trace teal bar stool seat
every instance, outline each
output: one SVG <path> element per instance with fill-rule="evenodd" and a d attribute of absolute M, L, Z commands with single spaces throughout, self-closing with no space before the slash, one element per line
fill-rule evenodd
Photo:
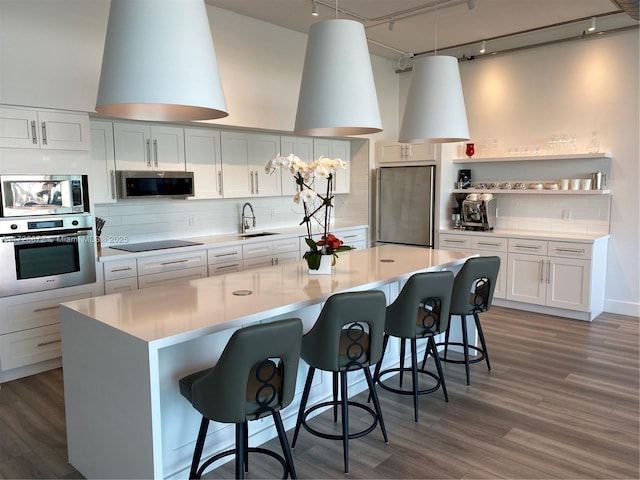
<path fill-rule="evenodd" d="M 431 393 L 442 387 L 446 402 L 448 397 L 444 375 L 434 337 L 446 331 L 449 324 L 449 311 L 454 281 L 454 273 L 449 271 L 419 273 L 412 275 L 402 289 L 395 301 L 387 307 L 383 348 L 383 357 L 390 337 L 400 338 L 400 367 L 381 370 L 382 360 L 377 364 L 374 376 L 375 382 L 383 389 L 403 395 L 412 395 L 414 403 L 414 420 L 418 422 L 418 396 Z M 417 339 L 426 339 L 425 358 L 430 354 L 434 358 L 437 374 L 424 369 L 425 361 L 418 369 L 417 348 Z M 418 374 L 425 374 L 435 380 L 435 384 L 427 388 L 419 389 Z M 406 369 L 404 365 L 406 340 L 410 340 L 411 367 Z M 404 372 L 411 372 L 412 386 L 410 390 L 402 387 Z M 391 377 L 383 377 L 398 373 L 398 387 L 391 386 Z"/>
<path fill-rule="evenodd" d="M 500 265 L 500 258 L 496 256 L 469 258 L 455 277 L 450 312 L 450 316 L 460 316 L 461 322 L 462 342 L 450 341 L 450 335 L 451 321 L 445 333 L 445 341 L 436 345 L 444 347 L 444 355 L 440 358 L 444 362 L 465 364 L 466 382 L 470 386 L 470 374 L 469 370 L 470 364 L 485 361 L 490 372 L 491 367 L 484 334 L 480 320 L 479 313 L 488 311 L 491 306 Z M 469 344 L 466 317 L 473 316 L 481 345 L 477 347 Z M 448 351 L 451 346 L 461 347 L 464 356 L 463 360 L 449 358 Z M 474 358 L 469 358 L 472 351 L 476 354 Z"/>
<path fill-rule="evenodd" d="M 300 354 L 302 334 L 302 321 L 296 318 L 277 321 L 245 327 L 234 332 L 215 366 L 186 376 L 179 380 L 180 393 L 203 415 L 195 447 L 189 478 L 199 478 L 212 463 L 226 456 L 235 454 L 235 466 L 236 478 L 244 478 L 244 473 L 248 471 L 248 452 L 266 454 L 278 460 L 283 467 L 283 478 L 296 478 L 292 456 L 279 411 L 289 404 L 294 396 Z M 200 465 L 205 439 L 210 421 L 235 424 L 235 449 L 224 451 L 213 456 Z M 276 428 L 283 455 L 261 448 L 248 448 L 248 421 L 260 419 L 267 416 L 272 416 Z"/>
<path fill-rule="evenodd" d="M 363 291 L 333 294 L 326 302 L 313 328 L 303 337 L 301 357 L 310 366 L 302 396 L 292 443 L 294 448 L 302 425 L 310 433 L 322 438 L 343 441 L 344 472 L 349 472 L 349 440 L 361 437 L 373 431 L 379 423 L 386 444 L 388 439 L 375 387 L 369 367 L 375 366 L 381 358 L 385 319 L 386 297 L 382 291 Z M 333 400 L 319 403 L 307 408 L 309 394 L 316 369 L 332 372 Z M 337 422 L 337 410 L 339 405 L 341 411 L 342 435 L 322 432 L 307 423 L 307 418 L 312 412 L 328 406 L 333 407 L 334 422 Z M 363 371 L 375 409 L 364 404 L 348 399 L 347 382 L 347 374 Z M 369 427 L 354 433 L 349 433 L 349 406 L 364 410 L 370 414 L 374 421 Z M 338 376 L 340 381 L 340 400 L 338 400 Z"/>

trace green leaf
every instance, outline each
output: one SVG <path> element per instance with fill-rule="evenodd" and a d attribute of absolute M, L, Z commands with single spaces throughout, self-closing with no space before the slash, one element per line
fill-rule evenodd
<path fill-rule="evenodd" d="M 312 250 L 312 251 L 317 252 L 318 250 L 318 248 L 315 241 L 311 238 L 307 238 L 309 237 L 305 238 L 305 241 L 307 244 Z"/>
<path fill-rule="evenodd" d="M 320 264 L 322 255 L 319 254 L 315 252 L 306 252 L 305 256 L 309 269 L 315 270 L 319 269 Z"/>

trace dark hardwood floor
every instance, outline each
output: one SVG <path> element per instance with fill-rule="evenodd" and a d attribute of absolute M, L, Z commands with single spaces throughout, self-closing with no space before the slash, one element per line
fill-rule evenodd
<path fill-rule="evenodd" d="M 604 314 L 589 323 L 495 307 L 481 316 L 492 362 L 491 373 L 483 363 L 472 366 L 471 387 L 466 387 L 463 365 L 444 365 L 450 400 L 447 404 L 440 393 L 420 397 L 420 422 L 414 423 L 411 398 L 378 389 L 390 441 L 386 446 L 379 430 L 350 443 L 350 472 L 347 478 L 406 478 L 439 479 L 501 478 L 518 479 L 639 479 L 639 340 L 640 318 Z M 67 463 L 62 378 L 62 371 L 59 369 L 4 384 L 0 390 L 0 478 L 80 478 L 79 473 Z M 298 476 L 302 478 L 343 478 L 341 442 L 318 439 L 303 430 L 293 454 Z M 252 460 L 249 478 L 272 478 L 280 475 L 279 465 L 259 457 Z M 233 477 L 233 464 L 227 464 L 206 477 Z M 326 412 L 313 421 L 327 429 L 335 429 L 330 413 Z M 266 447 L 278 450 L 277 440 L 271 440 Z M 357 429 L 357 419 L 352 413 L 352 422 Z M 366 402 L 366 394 L 359 394 L 358 398 Z"/>

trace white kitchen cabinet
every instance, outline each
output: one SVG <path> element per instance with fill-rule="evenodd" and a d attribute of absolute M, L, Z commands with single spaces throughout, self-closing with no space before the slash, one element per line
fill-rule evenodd
<path fill-rule="evenodd" d="M 115 158 L 117 170 L 130 170 L 135 171 L 148 170 L 185 171 L 184 128 L 176 126 L 163 124 L 149 124 L 137 122 L 113 122 Z"/>
<path fill-rule="evenodd" d="M 137 268 L 137 263 L 135 257 L 121 260 L 104 262 L 103 266 L 105 294 L 115 293 L 135 290 L 138 289 Z"/>
<path fill-rule="evenodd" d="M 511 239 L 509 243 L 509 262 L 507 299 L 521 302 L 579 311 L 589 311 L 590 307 L 592 273 L 591 268 L 591 245 L 578 243 L 537 241 L 518 239 Z"/>
<path fill-rule="evenodd" d="M 242 246 L 238 244 L 229 246 L 210 248 L 207 250 L 208 266 L 208 275 L 212 276 L 235 272 L 242 270 Z"/>
<path fill-rule="evenodd" d="M 242 132 L 222 131 L 221 136 L 221 143 L 223 178 L 223 190 L 225 198 L 239 198 L 265 196 L 281 196 L 281 176 L 276 174 L 270 175 L 266 173 L 265 168 L 268 162 L 274 158 L 280 151 L 280 136 L 276 135 L 260 134 Z"/>
<path fill-rule="evenodd" d="M 297 236 L 283 239 L 270 241 L 256 242 L 242 245 L 243 265 L 243 270 L 263 267 L 298 261 L 300 256 Z"/>
<path fill-rule="evenodd" d="M 378 164 L 391 162 L 416 161 L 435 161 L 436 155 L 435 144 L 407 144 L 389 141 L 380 141 L 376 143 L 377 157 Z"/>
<path fill-rule="evenodd" d="M 343 160 L 349 164 L 351 158 L 350 141 L 346 140 L 336 140 L 324 138 L 313 138 L 314 147 L 313 154 L 314 159 L 318 159 L 321 155 L 325 157 L 334 159 L 339 158 Z M 339 168 L 334 176 L 333 193 L 339 194 L 344 193 L 349 193 L 350 189 L 350 169 L 348 164 L 346 169 Z M 319 185 L 316 189 L 320 192 L 326 192 L 326 183 L 325 186 Z"/>
<path fill-rule="evenodd" d="M 91 144 L 91 161 L 95 163 L 94 169 L 91 169 L 97 173 L 89 176 L 90 190 L 90 198 L 93 203 L 116 203 L 115 166 L 114 141 L 113 134 L 113 126 L 112 122 L 98 121 L 93 120 L 90 122 Z"/>
<path fill-rule="evenodd" d="M 208 276 L 208 271 L 206 266 L 199 267 L 194 267 L 151 274 L 138 277 L 138 285 L 140 289 L 161 285 L 165 285 L 170 283 L 183 282 L 196 279 L 205 278 Z"/>
<path fill-rule="evenodd" d="M 194 171 L 194 199 L 209 199 L 222 198 L 223 194 L 222 171 L 220 139 L 220 131 L 209 128 L 184 128 L 185 142 L 186 171 Z"/>
<path fill-rule="evenodd" d="M 506 298 L 506 284 L 508 264 L 507 254 L 508 244 L 508 238 L 504 237 L 496 237 L 492 235 L 467 235 L 463 236 L 454 234 L 439 233 L 439 249 L 458 251 L 470 251 L 481 256 L 498 256 L 500 259 L 500 265 L 494 293 L 494 298 Z"/>
<path fill-rule="evenodd" d="M 281 136 L 280 140 L 281 144 L 281 156 L 287 156 L 292 153 L 296 155 L 306 162 L 311 162 L 314 158 L 314 153 L 313 138 L 309 137 L 289 136 Z M 295 195 L 299 189 L 292 174 L 287 169 L 280 169 L 279 172 L 274 172 L 273 175 L 279 174 L 282 178 L 282 196 Z"/>
<path fill-rule="evenodd" d="M 96 290 L 98 284 L 86 285 L 0 298 L 0 382 L 18 378 L 59 366 L 59 364 L 47 364 L 41 363 L 61 357 L 59 322 L 59 303 L 90 297 L 102 293 Z"/>
<path fill-rule="evenodd" d="M 0 110 L 0 147 L 17 148 L 29 148 L 55 150 L 75 150 L 88 151 L 90 147 L 89 118 L 87 113 L 64 112 L 52 110 L 33 109 L 2 106 Z"/>
<path fill-rule="evenodd" d="M 157 285 L 208 277 L 207 262 L 207 252 L 204 250 L 189 251 L 181 253 L 176 253 L 157 255 L 137 259 L 138 287 L 141 289 Z"/>

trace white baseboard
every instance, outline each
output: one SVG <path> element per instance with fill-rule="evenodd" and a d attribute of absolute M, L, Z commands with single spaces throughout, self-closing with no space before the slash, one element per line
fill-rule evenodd
<path fill-rule="evenodd" d="M 609 313 L 632 316 L 640 318 L 640 303 L 627 302 L 623 301 L 605 299 L 604 310 Z"/>

